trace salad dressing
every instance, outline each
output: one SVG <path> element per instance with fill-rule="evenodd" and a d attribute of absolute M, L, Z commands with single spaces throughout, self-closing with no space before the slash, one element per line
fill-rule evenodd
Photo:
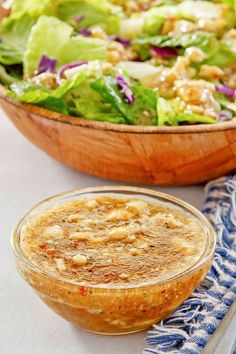
<path fill-rule="evenodd" d="M 121 284 L 134 285 L 142 285 L 150 282 L 162 280 L 176 276 L 192 266 L 198 261 L 204 251 L 206 239 L 198 220 L 189 214 L 159 205 L 151 204 L 141 200 L 105 196 L 98 198 L 82 199 L 60 204 L 32 219 L 24 230 L 22 241 L 22 247 L 26 255 L 34 264 L 52 274 L 59 275 L 84 284 L 89 284 L 101 286 L 105 284 L 117 285 Z"/>
<path fill-rule="evenodd" d="M 213 229 L 207 220 L 195 209 L 183 202 L 156 192 L 132 187 L 102 187 L 100 188 L 89 188 L 67 193 L 48 199 L 30 211 L 15 229 L 13 237 L 14 252 L 18 271 L 50 308 L 60 316 L 83 328 L 93 332 L 105 334 L 126 334 L 142 330 L 166 317 L 188 298 L 208 272 L 212 262 L 215 242 Z"/>

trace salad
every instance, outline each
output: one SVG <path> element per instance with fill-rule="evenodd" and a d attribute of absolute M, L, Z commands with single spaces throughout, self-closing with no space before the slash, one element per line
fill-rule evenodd
<path fill-rule="evenodd" d="M 58 112 L 86 119 L 121 124 L 166 126 L 206 123 L 212 124 L 235 119 L 236 112 L 236 17 L 234 0 L 203 1 L 183 0 L 109 0 L 9 0 L 3 2 L 4 11 L 10 10 L 8 16 L 2 19 L 0 25 L 0 83 L 8 87 L 8 95 L 22 102 L 33 104 Z"/>

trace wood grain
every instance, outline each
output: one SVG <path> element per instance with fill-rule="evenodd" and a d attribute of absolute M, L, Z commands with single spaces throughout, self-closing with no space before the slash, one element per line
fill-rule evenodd
<path fill-rule="evenodd" d="M 6 96 L 4 89 L 0 86 L 0 101 L 1 105 L 14 125 L 31 141 L 41 149 L 66 165 L 89 174 L 110 179 L 134 183 L 147 184 L 171 185 L 192 184 L 204 182 L 236 170 L 236 125 L 234 121 L 227 123 L 221 123 L 217 125 L 204 125 L 173 127 L 150 127 L 119 125 L 91 121 L 59 114 L 37 107 L 16 102 Z"/>

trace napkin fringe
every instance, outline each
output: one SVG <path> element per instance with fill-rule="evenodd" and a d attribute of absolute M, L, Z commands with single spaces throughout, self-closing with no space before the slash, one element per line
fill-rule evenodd
<path fill-rule="evenodd" d="M 172 315 L 158 324 L 153 326 L 153 330 L 149 331 L 147 339 L 148 348 L 143 351 L 143 354 L 160 354 L 165 352 L 183 354 L 198 354 L 203 350 L 225 315 L 236 298 L 236 208 L 236 177 L 230 176 L 221 178 L 208 184 L 206 188 L 207 197 L 204 205 L 203 212 L 213 225 L 217 234 L 217 245 L 212 267 L 205 279 L 199 287 L 195 289 L 191 297 L 184 302 Z"/>

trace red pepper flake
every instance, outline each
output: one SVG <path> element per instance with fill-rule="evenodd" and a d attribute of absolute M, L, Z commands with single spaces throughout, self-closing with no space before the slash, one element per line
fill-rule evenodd
<path fill-rule="evenodd" d="M 83 286 L 81 286 L 79 290 L 80 294 L 80 295 L 85 296 L 87 295 L 87 288 Z"/>
<path fill-rule="evenodd" d="M 79 241 L 73 241 L 71 244 L 71 248 L 73 249 L 77 249 L 80 243 Z"/>
<path fill-rule="evenodd" d="M 46 244 L 43 244 L 38 247 L 43 250 L 46 248 Z"/>
<path fill-rule="evenodd" d="M 47 250 L 45 253 L 50 256 L 55 256 L 56 252 L 53 250 Z"/>

